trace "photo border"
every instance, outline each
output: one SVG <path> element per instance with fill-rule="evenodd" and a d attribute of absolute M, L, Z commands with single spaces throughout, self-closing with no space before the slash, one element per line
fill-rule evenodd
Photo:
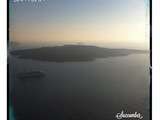
<path fill-rule="evenodd" d="M 149 107 L 150 106 L 149 110 L 150 108 L 149 113 L 150 111 L 149 115 L 149 119 L 152 120 L 152 0 L 149 0 L 149 19 L 150 17 L 149 24 L 150 24 L 149 29 L 150 41 L 149 39 L 150 43 L 149 47 L 150 53 L 150 90 L 149 94 L 150 92 L 149 98 L 149 102 L 150 100 L 149 105 L 150 103 Z M 7 60 L 7 120 L 9 120 L 9 98 L 10 100 L 9 93 L 9 63 Z M 10 37 L 9 32 L 9 27 L 10 29 L 9 24 L 9 20 L 10 22 L 9 15 L 9 4 L 10 6 L 9 1 L 11 0 L 7 0 L 7 52 L 8 50 Z"/>

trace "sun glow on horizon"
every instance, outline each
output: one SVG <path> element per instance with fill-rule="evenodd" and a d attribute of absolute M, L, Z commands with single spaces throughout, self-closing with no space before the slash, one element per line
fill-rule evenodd
<path fill-rule="evenodd" d="M 146 22 L 149 18 L 145 16 L 146 14 L 145 4 L 143 0 L 139 1 L 127 0 L 131 2 L 123 2 L 126 4 L 120 4 L 115 0 L 106 0 L 106 3 L 102 0 L 98 1 L 99 0 L 94 0 L 92 3 L 87 0 L 87 2 L 81 1 L 83 2 L 73 2 L 73 0 L 68 0 L 73 3 L 71 5 L 65 4 L 61 2 L 56 2 L 58 1 L 54 0 L 47 6 L 40 8 L 36 9 L 32 8 L 32 14 L 30 10 L 27 10 L 28 7 L 23 7 L 19 5 L 13 5 L 13 16 L 9 16 L 14 20 L 9 24 L 11 25 L 10 32 L 10 37 L 12 41 L 14 41 L 25 44 L 57 44 L 72 44 L 80 42 L 81 43 L 101 46 L 120 47 L 130 48 L 149 49 L 149 37 L 146 25 Z M 49 12 L 48 10 L 52 10 L 53 9 L 58 11 Z M 54 3 L 58 3 L 58 6 L 55 6 Z M 111 4 L 112 8 L 105 8 L 110 6 Z M 98 5 L 103 7 L 97 7 Z M 84 6 L 85 4 L 85 8 L 83 11 Z M 96 2 L 98 4 L 96 7 Z M 77 7 L 76 9 L 75 4 Z"/>

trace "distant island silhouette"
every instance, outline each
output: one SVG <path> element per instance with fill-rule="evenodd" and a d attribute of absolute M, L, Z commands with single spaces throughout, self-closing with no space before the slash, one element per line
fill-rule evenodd
<path fill-rule="evenodd" d="M 103 58 L 121 56 L 126 56 L 132 54 L 142 54 L 147 53 L 149 52 L 145 50 L 127 49 L 114 49 L 98 47 L 94 46 L 80 45 L 64 45 L 64 46 L 46 47 L 29 49 L 21 50 L 17 50 L 11 51 L 11 54 L 18 57 L 18 58 L 29 59 L 44 61 L 48 61 L 63 62 L 81 61 L 92 61 L 98 58 Z"/>

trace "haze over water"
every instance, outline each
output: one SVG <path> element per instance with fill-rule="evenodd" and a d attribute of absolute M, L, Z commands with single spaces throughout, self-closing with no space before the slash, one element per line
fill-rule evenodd
<path fill-rule="evenodd" d="M 25 46 L 43 46 L 52 45 L 77 44 L 93 45 L 97 46 L 115 48 L 124 48 L 145 49 L 149 49 L 149 8 L 147 4 L 148 0 L 125 0 L 121 1 L 113 0 L 46 0 L 46 2 L 35 3 L 25 2 L 18 2 L 14 3 L 10 0 L 10 40 L 19 43 L 23 44 Z"/>

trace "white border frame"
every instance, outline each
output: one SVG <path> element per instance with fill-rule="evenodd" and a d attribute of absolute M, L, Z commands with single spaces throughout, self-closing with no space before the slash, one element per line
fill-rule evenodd
<path fill-rule="evenodd" d="M 6 52 L 7 48 L 7 0 L 0 0 L 0 120 L 6 120 L 7 118 L 7 50 Z"/>
<path fill-rule="evenodd" d="M 160 0 L 153 0 L 152 3 L 153 4 L 152 9 L 152 21 L 153 19 L 152 26 L 153 26 L 152 29 L 153 29 L 152 32 L 152 38 L 153 36 L 152 44 L 152 48 L 153 54 L 152 58 L 153 62 L 152 79 L 152 115 L 153 120 L 159 120 L 160 118 Z"/>

